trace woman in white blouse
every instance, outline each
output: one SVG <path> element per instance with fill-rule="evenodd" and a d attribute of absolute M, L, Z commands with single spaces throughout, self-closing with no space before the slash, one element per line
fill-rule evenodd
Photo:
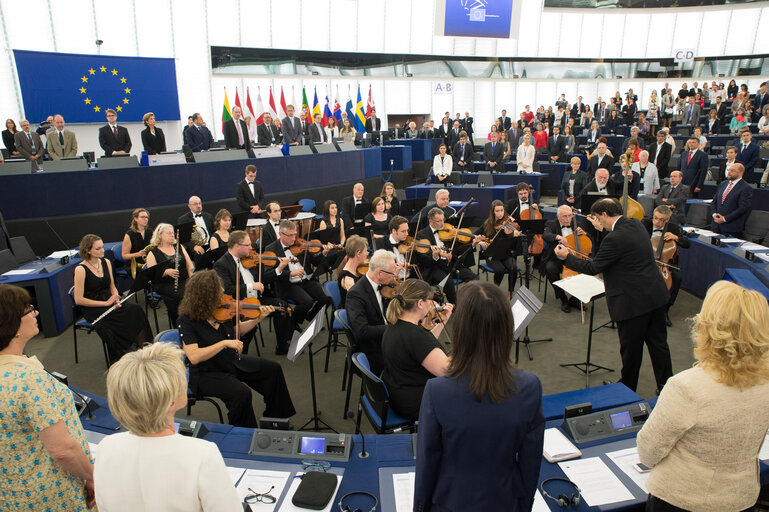
<path fill-rule="evenodd" d="M 527 133 L 523 137 L 523 143 L 518 147 L 517 154 L 517 165 L 519 171 L 533 172 L 533 164 L 535 156 L 535 149 L 531 142 L 531 135 Z"/>
<path fill-rule="evenodd" d="M 111 413 L 129 431 L 106 436 L 96 448 L 94 475 L 96 502 L 100 510 L 229 511 L 243 511 L 240 499 L 216 445 L 203 440 L 175 434 L 174 414 L 187 405 L 187 382 L 182 350 L 169 343 L 155 343 L 137 351 L 128 353 L 110 368 L 107 378 L 108 403 Z"/>
<path fill-rule="evenodd" d="M 333 116 L 328 118 L 328 125 L 325 129 L 328 142 L 333 140 L 332 139 L 340 137 L 339 128 L 337 124 L 337 120 Z"/>
<path fill-rule="evenodd" d="M 766 405 L 769 394 L 769 307 L 764 295 L 722 280 L 709 288 L 700 312 L 694 319 L 692 337 L 695 343 L 694 355 L 698 362 L 693 367 L 678 374 L 668 380 L 653 411 L 637 437 L 638 454 L 642 463 L 652 468 L 647 484 L 650 495 L 646 511 L 662 511 L 693 510 L 706 512 L 739 511 L 752 508 L 760 492 L 758 454 L 769 427 L 769 409 Z"/>
<path fill-rule="evenodd" d="M 763 114 L 758 123 L 758 130 L 761 135 L 769 135 L 769 107 L 765 107 L 763 113 Z"/>
<path fill-rule="evenodd" d="M 433 172 L 435 179 L 438 183 L 444 183 L 450 180 L 451 175 L 453 168 L 453 162 L 451 154 L 447 154 L 447 148 L 445 144 L 441 144 L 439 148 L 439 153 L 434 157 L 433 166 Z"/>

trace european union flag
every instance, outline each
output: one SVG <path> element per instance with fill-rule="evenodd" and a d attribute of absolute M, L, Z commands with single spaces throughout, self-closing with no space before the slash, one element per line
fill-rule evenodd
<path fill-rule="evenodd" d="M 33 123 L 45 119 L 48 115 L 61 114 L 68 123 L 103 123 L 105 119 L 104 111 L 109 108 L 116 110 L 120 122 L 141 122 L 144 113 L 153 112 L 158 120 L 180 120 L 180 115 L 174 59 L 157 58 L 119 57 L 38 52 L 14 50 L 14 54 L 26 117 Z"/>

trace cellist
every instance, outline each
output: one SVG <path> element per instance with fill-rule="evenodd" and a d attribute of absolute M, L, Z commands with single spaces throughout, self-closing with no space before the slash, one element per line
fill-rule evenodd
<path fill-rule="evenodd" d="M 679 225 L 670 221 L 672 215 L 672 211 L 667 205 L 660 205 L 654 210 L 652 219 L 644 218 L 642 222 L 650 236 L 653 246 L 655 238 L 662 236 L 665 242 L 674 242 L 677 247 L 686 248 L 690 247 L 690 241 Z M 680 269 L 670 265 L 667 269 L 670 274 L 672 281 L 672 286 L 670 289 L 670 299 L 665 312 L 665 317 L 667 326 L 673 326 L 669 316 L 669 311 L 675 301 L 681 285 Z M 677 265 L 677 251 L 676 255 L 667 263 Z"/>
<path fill-rule="evenodd" d="M 512 199 L 505 204 L 505 209 L 508 214 L 512 215 L 516 222 L 520 219 L 520 214 L 532 207 L 533 210 L 538 210 L 539 208 L 538 204 L 533 201 L 529 202 L 530 189 L 528 183 L 524 182 L 519 182 L 516 187 L 517 198 Z"/>
<path fill-rule="evenodd" d="M 563 267 L 563 261 L 555 257 L 554 252 L 554 248 L 559 244 L 565 242 L 566 237 L 572 234 L 574 225 L 572 221 L 574 216 L 572 209 L 566 205 L 561 205 L 557 211 L 557 218 L 546 222 L 543 238 L 546 243 L 546 247 L 543 256 L 540 268 L 546 275 L 551 284 L 556 281 L 560 280 Z M 554 287 L 556 298 L 560 300 L 561 304 L 561 310 L 566 313 L 571 312 L 571 306 L 579 307 L 579 301 L 575 298 L 569 299 L 564 291 L 560 287 Z M 583 228 L 577 226 L 577 235 L 587 235 Z"/>

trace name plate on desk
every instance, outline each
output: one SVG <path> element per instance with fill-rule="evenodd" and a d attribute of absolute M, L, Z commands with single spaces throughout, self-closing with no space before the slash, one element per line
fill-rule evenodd
<path fill-rule="evenodd" d="M 609 438 L 615 436 L 640 430 L 649 416 L 651 409 L 647 403 L 642 402 L 636 404 L 628 405 L 617 408 L 564 419 L 562 427 L 577 443 L 581 443 Z"/>
<path fill-rule="evenodd" d="M 255 158 L 263 158 L 282 157 L 284 156 L 280 147 L 259 147 L 257 148 L 253 148 Z"/>
<path fill-rule="evenodd" d="M 257 455 L 304 459 L 319 459 L 331 461 L 345 461 L 349 460 L 352 441 L 350 434 L 329 434 L 314 432 L 308 432 L 277 430 L 268 430 L 256 429 L 254 433 L 249 451 L 250 455 Z"/>
<path fill-rule="evenodd" d="M 186 158 L 183 152 L 175 152 L 173 153 L 169 153 L 150 155 L 148 157 L 148 162 L 149 166 L 165 165 L 182 164 L 186 164 Z"/>

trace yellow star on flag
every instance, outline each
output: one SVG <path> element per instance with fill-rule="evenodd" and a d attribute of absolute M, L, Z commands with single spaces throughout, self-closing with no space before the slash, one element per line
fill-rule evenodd
<path fill-rule="evenodd" d="M 124 90 L 126 94 L 130 94 L 131 93 L 131 89 L 129 88 L 128 88 L 124 89 Z"/>
<path fill-rule="evenodd" d="M 86 103 L 84 104 L 90 104 L 91 102 L 92 101 L 88 98 L 85 98 L 84 102 Z"/>
<path fill-rule="evenodd" d="M 81 77 L 81 79 L 83 83 L 87 83 L 88 79 L 86 76 L 82 76 L 84 77 Z"/>
<path fill-rule="evenodd" d="M 126 78 L 122 77 L 120 78 L 121 82 L 122 83 L 126 83 Z"/>
<path fill-rule="evenodd" d="M 90 75 L 94 75 L 95 73 L 95 71 L 92 67 L 90 70 L 89 68 L 89 73 Z"/>
<path fill-rule="evenodd" d="M 122 110 L 122 106 L 117 106 L 116 109 L 117 112 L 121 112 Z"/>
<path fill-rule="evenodd" d="M 78 90 L 80 90 L 81 94 L 85 94 L 86 92 L 86 88 L 82 87 Z"/>
<path fill-rule="evenodd" d="M 124 104 L 128 104 L 129 102 L 130 101 L 126 98 L 124 98 L 123 101 Z"/>
<path fill-rule="evenodd" d="M 102 66 L 99 68 L 101 72 L 106 72 L 106 67 Z"/>
<path fill-rule="evenodd" d="M 111 70 L 112 74 L 113 75 L 115 75 L 115 77 L 118 73 L 119 72 L 115 69 L 113 69 Z"/>
<path fill-rule="evenodd" d="M 94 107 L 94 111 L 97 112 L 99 112 L 101 110 L 99 106 L 98 105 Z"/>

